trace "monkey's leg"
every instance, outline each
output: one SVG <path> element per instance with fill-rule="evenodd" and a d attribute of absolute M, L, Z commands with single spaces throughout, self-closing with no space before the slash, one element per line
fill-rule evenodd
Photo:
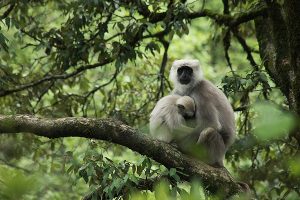
<path fill-rule="evenodd" d="M 210 164 L 215 167 L 223 167 L 223 160 L 225 156 L 226 148 L 222 137 L 214 128 L 208 127 L 209 128 L 205 128 L 200 134 L 198 139 L 197 144 L 200 144 L 204 146 L 208 157 L 209 163 Z"/>
<path fill-rule="evenodd" d="M 201 131 L 196 132 L 196 131 L 190 128 L 187 128 L 188 132 L 182 132 L 175 134 L 176 136 L 172 142 L 173 143 L 175 143 L 179 150 L 189 155 L 191 155 L 201 160 L 203 160 L 201 156 L 199 156 L 199 152 L 202 152 L 203 148 L 199 147 L 201 146 L 197 144 L 197 141 L 199 137 L 199 132 Z"/>

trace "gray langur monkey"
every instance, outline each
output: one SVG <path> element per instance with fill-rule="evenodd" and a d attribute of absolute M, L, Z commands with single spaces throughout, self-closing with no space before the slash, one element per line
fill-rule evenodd
<path fill-rule="evenodd" d="M 202 146 L 205 150 L 208 163 L 216 167 L 223 167 L 223 160 L 228 147 L 233 143 L 235 136 L 235 124 L 234 113 L 230 103 L 222 91 L 219 89 L 208 80 L 204 79 L 203 74 L 200 68 L 199 60 L 176 60 L 173 64 L 170 73 L 170 79 L 174 85 L 173 95 L 189 96 L 193 98 L 196 104 L 195 119 L 196 127 L 188 136 L 177 141 L 178 145 L 184 150 L 189 148 L 189 146 Z"/>
<path fill-rule="evenodd" d="M 185 119 L 194 117 L 195 111 L 195 105 L 194 101 L 191 97 L 187 96 L 172 95 L 168 95 L 160 99 L 157 103 L 150 115 L 150 134 L 157 139 L 168 143 L 175 139 L 175 134 L 182 132 L 188 132 L 190 133 L 193 129 L 186 126 Z"/>

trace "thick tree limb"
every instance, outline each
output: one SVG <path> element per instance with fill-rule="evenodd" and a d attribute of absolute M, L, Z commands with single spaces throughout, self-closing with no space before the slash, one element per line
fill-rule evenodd
<path fill-rule="evenodd" d="M 204 9 L 202 9 L 198 11 L 194 11 L 189 13 L 185 13 L 186 19 L 193 19 L 201 17 L 206 17 L 210 18 L 214 20 L 219 24 L 233 27 L 252 20 L 266 13 L 267 8 L 265 7 L 261 7 L 261 8 L 253 10 L 250 11 L 245 13 L 233 16 L 229 15 L 227 11 L 228 8 L 226 8 L 226 12 L 224 14 L 220 14 L 216 12 L 210 10 Z M 167 15 L 168 15 L 168 11 L 160 13 L 154 13 L 149 10 L 147 5 L 142 1 L 138 1 L 139 7 L 138 12 L 145 17 L 149 18 L 149 22 L 154 23 L 164 20 Z M 172 11 L 171 9 L 168 10 Z"/>
<path fill-rule="evenodd" d="M 220 189 L 227 195 L 232 195 L 242 191 L 242 187 L 232 179 L 232 177 L 224 170 L 211 167 L 202 162 L 193 159 L 185 155 L 169 144 L 152 139 L 146 135 L 140 133 L 131 127 L 124 124 L 122 122 L 110 119 L 98 119 L 76 118 L 68 118 L 50 119 L 34 117 L 35 116 L 24 115 L 6 116 L 0 115 L 0 134 L 7 133 L 21 133 L 25 132 L 32 133 L 36 135 L 50 138 L 69 137 L 79 137 L 90 138 L 112 142 L 129 148 L 143 155 L 150 157 L 168 168 L 179 168 L 189 176 L 181 175 L 182 180 L 190 180 L 190 178 L 196 176 L 202 179 L 204 186 L 213 190 Z"/>
<path fill-rule="evenodd" d="M 257 18 L 255 22 L 256 33 L 259 45 L 260 53 L 260 57 L 264 59 L 264 65 L 270 76 L 274 82 L 280 89 L 287 99 L 290 110 L 294 112 L 298 115 L 300 115 L 300 55 L 300 19 L 299 15 L 300 9 L 300 1 L 296 0 L 285 0 L 283 6 L 276 1 L 265 1 L 268 8 L 267 13 L 265 16 Z M 292 134 L 296 139 L 300 147 L 300 132 L 298 127 Z"/>
<path fill-rule="evenodd" d="M 265 7 L 262 7 L 262 8 L 233 16 L 232 16 L 228 14 L 222 14 L 216 13 L 212 11 L 208 10 L 205 9 L 198 12 L 189 13 L 188 16 L 188 18 L 193 19 L 201 17 L 207 17 L 212 19 L 217 22 L 216 23 L 230 27 L 234 27 L 246 22 L 250 21 L 254 19 L 265 14 L 267 10 Z"/>
<path fill-rule="evenodd" d="M 299 14 L 300 10 L 300 1 L 298 0 L 286 0 L 284 1 L 284 5 L 283 7 L 286 15 L 285 16 L 287 30 L 289 50 L 289 55 L 288 55 L 290 66 L 291 64 L 291 87 L 290 96 L 292 101 L 290 106 L 291 106 L 294 111 L 300 115 L 300 89 L 299 91 L 300 83 L 300 18 Z M 300 138 L 300 133 L 298 133 L 299 135 L 299 140 Z"/>
<path fill-rule="evenodd" d="M 288 100 L 290 105 L 292 104 L 293 100 L 289 93 L 291 83 L 287 77 L 290 77 L 291 66 L 288 57 L 289 50 L 286 25 L 282 14 L 280 5 L 273 3 L 268 6 L 268 10 L 267 15 L 256 19 L 255 22 L 256 33 L 259 45 L 260 53 L 261 58 L 263 59 L 264 65 L 270 76 L 276 85 L 277 85 Z"/>

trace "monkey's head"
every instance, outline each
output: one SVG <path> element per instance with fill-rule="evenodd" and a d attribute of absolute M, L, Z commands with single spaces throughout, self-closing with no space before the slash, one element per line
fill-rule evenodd
<path fill-rule="evenodd" d="M 176 102 L 176 107 L 177 105 L 180 114 L 185 118 L 192 118 L 194 116 L 195 112 L 195 104 L 194 99 L 188 96 L 183 96 L 179 98 L 178 98 Z"/>
<path fill-rule="evenodd" d="M 190 88 L 203 79 L 203 74 L 200 68 L 200 65 L 198 60 L 194 60 L 185 59 L 181 60 L 175 60 L 170 71 L 170 79 L 174 84 L 175 88 Z"/>

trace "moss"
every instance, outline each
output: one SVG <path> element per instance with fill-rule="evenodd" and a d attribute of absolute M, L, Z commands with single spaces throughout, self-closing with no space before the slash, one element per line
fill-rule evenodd
<path fill-rule="evenodd" d="M 0 116 L 1 124 L 0 122 L 0 127 L 1 133 L 8 132 L 10 132 L 10 130 L 14 129 L 15 124 L 15 120 L 10 118 L 6 117 L 2 119 L 1 118 Z"/>

